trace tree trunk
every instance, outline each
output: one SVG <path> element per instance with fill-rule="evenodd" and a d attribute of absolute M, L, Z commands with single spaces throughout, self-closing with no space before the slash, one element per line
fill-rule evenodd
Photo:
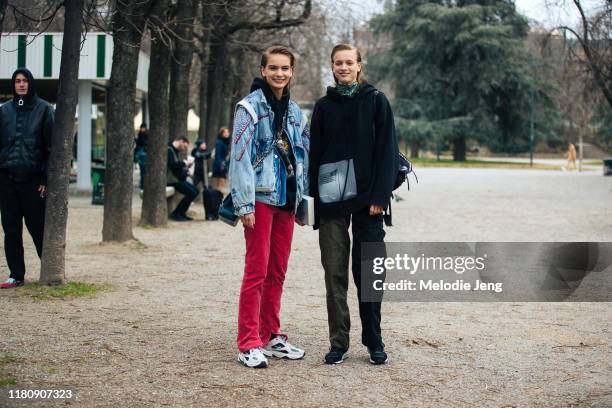
<path fill-rule="evenodd" d="M 223 117 L 225 108 L 224 85 L 226 74 L 226 67 L 229 55 L 227 40 L 223 38 L 213 39 L 210 48 L 210 66 L 208 71 L 207 86 L 207 105 L 206 128 L 206 142 L 208 146 L 213 146 Z"/>
<path fill-rule="evenodd" d="M 227 125 L 231 131 L 233 127 L 235 108 L 238 102 L 247 95 L 251 83 L 249 82 L 251 78 L 245 65 L 240 63 L 240 59 L 230 59 L 230 63 L 232 66 L 232 72 L 233 72 L 231 84 L 232 86 L 229 92 L 231 97 L 227 105 L 227 114 L 229 118 Z M 246 42 L 249 39 L 245 38 Z"/>
<path fill-rule="evenodd" d="M 1 35 L 3 31 L 2 30 L 3 26 L 3 22 L 6 14 L 6 8 L 8 4 L 8 0 L 0 0 L 0 46 L 1 44 L 1 40 L 2 36 Z"/>
<path fill-rule="evenodd" d="M 195 2 L 191 0 L 179 0 L 177 4 L 177 13 L 175 20 L 174 28 L 176 33 L 175 43 L 171 68 L 170 93 L 170 128 L 169 141 L 173 140 L 177 137 L 182 136 L 187 137 L 188 133 L 189 87 L 190 83 L 189 78 L 194 48 L 193 39 L 193 30 L 194 18 L 196 11 Z"/>
<path fill-rule="evenodd" d="M 206 142 L 208 146 L 214 146 L 219 129 L 223 125 L 223 121 L 226 110 L 227 81 L 231 74 L 229 68 L 230 56 L 229 25 L 231 18 L 229 6 L 232 6 L 235 2 L 230 0 L 225 4 L 228 6 L 213 6 L 208 19 L 212 21 L 212 29 L 210 33 L 209 46 L 209 56 L 208 60 L 206 100 L 207 105 L 206 114 Z"/>
<path fill-rule="evenodd" d="M 208 85 L 207 81 L 208 77 L 208 71 L 210 68 L 210 29 L 214 26 L 216 6 L 213 4 L 202 4 L 201 9 L 201 23 L 204 28 L 204 37 L 201 42 L 200 63 L 199 101 L 198 114 L 200 121 L 198 132 L 198 138 L 207 142 L 207 130 L 206 126 Z"/>
<path fill-rule="evenodd" d="M 145 9 L 149 9 L 149 2 L 130 3 L 126 2 L 117 2 L 117 9 L 113 16 L 113 38 L 114 48 L 112 66 L 108 92 L 107 157 L 105 180 L 105 195 L 103 229 L 102 233 L 104 242 L 111 241 L 123 242 L 133 239 L 132 228 L 132 210 L 133 176 L 132 170 L 134 139 L 133 123 L 135 110 L 135 98 L 139 50 L 146 19 Z"/>
<path fill-rule="evenodd" d="M 46 202 L 44 235 L 40 282 L 44 284 L 62 284 L 65 277 L 65 262 L 66 232 L 68 212 L 68 199 L 70 164 L 72 153 L 74 121 L 78 92 L 78 76 L 80 56 L 80 46 L 83 0 L 74 0 L 65 4 L 65 18 L 60 69 L 57 109 L 52 137 L 51 150 L 48 167 L 48 190 L 49 194 Z"/>
<path fill-rule="evenodd" d="M 415 139 L 412 139 L 410 143 L 411 153 L 411 158 L 418 158 L 419 156 L 419 149 L 420 145 L 419 140 Z"/>
<path fill-rule="evenodd" d="M 465 161 L 466 159 L 466 141 L 465 136 L 459 136 L 454 139 L 453 144 L 453 160 L 456 161 Z"/>
<path fill-rule="evenodd" d="M 203 48 L 201 56 L 200 71 L 199 102 L 198 114 L 200 121 L 198 132 L 198 139 L 206 140 L 206 128 L 207 106 L 207 72 L 209 68 L 208 55 L 208 44 L 203 44 Z"/>
<path fill-rule="evenodd" d="M 155 227 L 162 227 L 167 225 L 167 203 L 165 194 L 167 167 L 167 142 L 169 131 L 169 103 L 168 96 L 170 65 L 170 51 L 163 41 L 159 31 L 152 33 L 151 61 L 148 80 L 149 84 L 155 84 L 155 92 L 149 100 L 150 118 L 150 127 L 147 148 L 147 171 L 144 183 L 144 192 L 142 206 L 141 225 L 149 225 Z M 156 20 L 162 24 L 166 21 L 165 14 L 169 5 L 169 0 L 162 0 L 157 4 L 155 12 L 157 16 Z"/>

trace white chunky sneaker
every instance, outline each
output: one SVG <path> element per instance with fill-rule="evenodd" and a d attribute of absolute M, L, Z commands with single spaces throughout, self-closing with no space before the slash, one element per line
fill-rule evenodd
<path fill-rule="evenodd" d="M 238 359 L 241 363 L 247 367 L 252 368 L 266 368 L 268 365 L 268 361 L 266 357 L 260 348 L 255 348 L 249 350 L 245 352 L 240 352 L 238 355 Z"/>
<path fill-rule="evenodd" d="M 265 355 L 269 357 L 273 356 L 277 358 L 286 358 L 291 360 L 295 360 L 303 358 L 305 354 L 304 350 L 302 350 L 292 345 L 288 342 L 286 336 L 278 335 L 270 340 L 266 347 L 262 350 Z"/>

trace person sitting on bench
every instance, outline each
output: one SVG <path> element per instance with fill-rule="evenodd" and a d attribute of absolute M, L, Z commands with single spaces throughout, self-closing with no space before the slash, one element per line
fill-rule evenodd
<path fill-rule="evenodd" d="M 168 218 L 175 221 L 190 221 L 194 219 L 186 215 L 190 205 L 198 195 L 198 190 L 193 184 L 187 181 L 188 171 L 193 162 L 187 163 L 180 159 L 180 154 L 187 153 L 189 146 L 189 141 L 185 136 L 180 136 L 170 143 L 168 147 L 167 174 L 167 185 L 174 187 L 176 191 L 184 195 L 184 197 Z"/>

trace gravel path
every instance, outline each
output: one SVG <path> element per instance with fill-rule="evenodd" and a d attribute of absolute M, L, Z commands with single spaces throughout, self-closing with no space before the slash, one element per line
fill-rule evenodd
<path fill-rule="evenodd" d="M 0 292 L 1 326 L 0 357 L 11 357 L 4 370 L 18 381 L 13 389 L 73 389 L 77 398 L 63 402 L 8 400 L 8 388 L 0 389 L 0 406 L 54 406 L 65 405 L 107 407 L 162 406 L 275 406 L 542 407 L 612 407 L 611 303 L 384 303 L 383 308 L 383 333 L 391 361 L 387 366 L 372 367 L 368 362 L 365 348 L 361 346 L 355 290 L 351 286 L 350 301 L 353 324 L 350 358 L 341 366 L 326 367 L 321 360 L 328 346 L 324 285 L 316 232 L 297 228 L 285 286 L 282 320 L 291 340 L 308 351 L 304 361 L 274 361 L 268 370 L 247 370 L 236 362 L 235 338 L 238 294 L 242 274 L 244 247 L 241 231 L 217 222 L 171 223 L 164 231 L 135 227 L 134 233 L 141 242 L 122 245 L 101 245 L 102 208 L 91 206 L 86 198 L 71 198 L 67 254 L 67 275 L 70 280 L 115 284 L 115 289 L 92 298 L 40 301 L 23 296 L 19 289 Z M 566 173 L 545 170 L 417 169 L 420 183 L 399 194 L 405 199 L 393 206 L 396 227 L 388 229 L 387 241 L 612 241 L 612 177 L 602 177 L 600 172 Z M 25 239 L 29 279 L 36 280 L 38 272 L 30 239 Z M 134 201 L 134 213 L 137 218 L 141 202 Z M 199 205 L 193 209 L 201 221 L 203 214 Z M 6 274 L 5 258 L 0 259 L 0 270 Z"/>

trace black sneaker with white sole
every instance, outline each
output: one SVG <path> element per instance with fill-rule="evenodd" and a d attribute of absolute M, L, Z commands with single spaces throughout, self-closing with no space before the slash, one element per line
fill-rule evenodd
<path fill-rule="evenodd" d="M 327 364 L 339 364 L 343 362 L 348 356 L 348 350 L 332 347 L 329 352 L 325 355 L 324 362 Z"/>
<path fill-rule="evenodd" d="M 385 351 L 384 352 L 384 347 L 379 347 L 372 349 L 368 349 L 370 356 L 370 362 L 375 365 L 379 365 L 386 364 L 388 361 L 388 357 Z"/>

